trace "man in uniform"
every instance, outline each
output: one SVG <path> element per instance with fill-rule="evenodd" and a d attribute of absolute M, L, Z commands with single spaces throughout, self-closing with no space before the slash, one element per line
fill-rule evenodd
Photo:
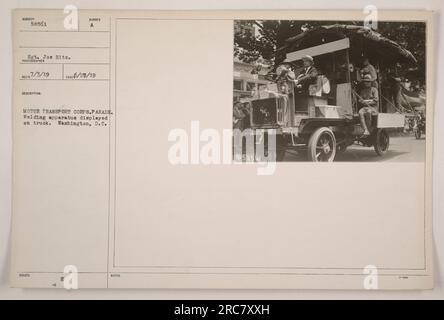
<path fill-rule="evenodd" d="M 364 57 L 362 61 L 362 67 L 360 71 L 361 81 L 366 75 L 370 75 L 370 76 L 372 80 L 372 84 L 373 86 L 377 86 L 376 84 L 377 76 L 377 72 L 374 66 L 372 65 L 367 57 Z"/>
<path fill-rule="evenodd" d="M 370 135 L 367 125 L 366 121 L 366 117 L 370 117 L 379 113 L 377 112 L 379 98 L 378 89 L 372 86 L 373 81 L 374 81 L 371 75 L 367 74 L 362 78 L 363 86 L 360 92 L 358 98 L 359 114 L 361 125 L 364 130 L 363 136 L 367 136 Z"/>

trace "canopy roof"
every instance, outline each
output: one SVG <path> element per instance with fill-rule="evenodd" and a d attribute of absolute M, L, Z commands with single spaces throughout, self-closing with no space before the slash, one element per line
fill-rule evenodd
<path fill-rule="evenodd" d="M 286 44 L 277 51 L 282 61 L 285 57 L 285 54 L 296 51 L 345 38 L 350 38 L 350 48 L 351 58 L 358 58 L 364 55 L 383 64 L 404 63 L 416 65 L 417 61 L 412 53 L 397 43 L 366 27 L 354 25 L 336 24 L 312 28 L 286 40 Z"/>

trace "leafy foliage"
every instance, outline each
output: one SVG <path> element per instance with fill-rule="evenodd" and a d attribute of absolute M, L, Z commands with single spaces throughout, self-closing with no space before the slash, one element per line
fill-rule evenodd
<path fill-rule="evenodd" d="M 377 31 L 386 37 L 395 41 L 408 50 L 415 56 L 418 62 L 419 77 L 424 77 L 424 73 L 426 64 L 426 47 L 425 49 L 426 40 L 425 36 L 426 32 L 426 27 L 425 23 L 419 22 L 379 22 Z"/>
<path fill-rule="evenodd" d="M 276 49 L 282 46 L 285 42 L 285 40 L 300 33 L 307 28 L 338 23 L 347 24 L 362 25 L 362 21 L 307 21 L 273 20 L 258 21 L 246 20 L 235 20 L 234 51 L 235 57 L 247 63 L 253 63 L 261 59 L 270 65 L 274 65 Z M 395 41 L 413 53 L 418 61 L 418 70 L 422 70 L 416 76 L 424 79 L 425 61 L 425 24 L 420 22 L 379 22 L 377 31 L 386 37 Z"/>

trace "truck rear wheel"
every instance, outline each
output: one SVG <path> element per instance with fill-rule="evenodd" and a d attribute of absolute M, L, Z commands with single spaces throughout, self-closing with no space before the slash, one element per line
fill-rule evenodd
<path fill-rule="evenodd" d="M 390 138 L 386 130 L 382 129 L 377 129 L 374 140 L 374 144 L 373 142 L 375 152 L 380 156 L 384 155 L 387 151 L 389 147 Z"/>
<path fill-rule="evenodd" d="M 308 160 L 315 162 L 331 162 L 334 160 L 336 153 L 336 139 L 334 134 L 331 129 L 325 127 L 321 127 L 314 132 L 311 136 L 308 143 Z"/>

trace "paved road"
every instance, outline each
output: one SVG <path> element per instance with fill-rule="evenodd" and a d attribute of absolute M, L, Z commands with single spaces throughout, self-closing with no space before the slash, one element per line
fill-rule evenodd
<path fill-rule="evenodd" d="M 369 148 L 356 145 L 351 146 L 342 154 L 337 154 L 335 161 L 342 161 L 353 162 L 357 161 L 362 162 L 421 162 L 425 160 L 425 139 L 416 140 L 413 135 L 402 136 L 390 137 L 390 145 L 389 149 L 385 155 L 381 157 L 376 154 L 373 147 Z M 303 151 L 299 155 L 296 151 L 290 150 L 286 154 L 284 160 L 289 162 L 298 161 L 307 161 L 307 157 Z"/>

